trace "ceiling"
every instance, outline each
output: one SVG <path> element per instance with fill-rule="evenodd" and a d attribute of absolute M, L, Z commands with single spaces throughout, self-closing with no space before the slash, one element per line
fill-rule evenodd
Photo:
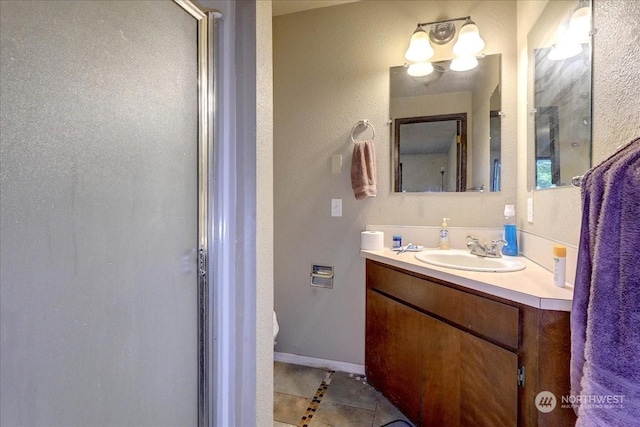
<path fill-rule="evenodd" d="M 400 149 L 400 154 L 404 155 L 423 154 L 445 154 L 449 152 L 451 145 L 455 143 L 455 139 L 457 134 L 457 120 L 449 120 L 447 121 L 437 121 L 406 124 L 401 125 L 400 130 L 400 135 L 402 142 Z"/>
<path fill-rule="evenodd" d="M 272 0 L 272 16 L 277 16 L 312 9 L 336 5 L 353 2 L 358 0 Z"/>

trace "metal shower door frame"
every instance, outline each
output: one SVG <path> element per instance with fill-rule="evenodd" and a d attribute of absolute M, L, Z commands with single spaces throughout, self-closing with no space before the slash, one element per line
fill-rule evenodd
<path fill-rule="evenodd" d="M 172 0 L 179 6 L 197 20 L 198 78 L 198 262 L 198 373 L 198 425 L 202 427 L 209 426 L 210 421 L 209 410 L 209 375 L 210 358 L 209 351 L 209 324 L 210 320 L 209 305 L 209 273 L 207 269 L 209 250 L 208 238 L 210 225 L 209 220 L 209 180 L 210 146 L 213 136 L 215 86 L 214 69 L 214 19 L 220 15 L 215 11 L 205 10 L 189 0 Z"/>

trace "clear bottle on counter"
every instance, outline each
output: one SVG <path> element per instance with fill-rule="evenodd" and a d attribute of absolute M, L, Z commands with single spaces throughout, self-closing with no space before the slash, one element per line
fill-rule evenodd
<path fill-rule="evenodd" d="M 443 218 L 443 221 L 441 225 L 440 234 L 439 249 L 447 250 L 450 249 L 449 234 L 448 225 L 447 221 L 451 219 L 449 218 Z"/>

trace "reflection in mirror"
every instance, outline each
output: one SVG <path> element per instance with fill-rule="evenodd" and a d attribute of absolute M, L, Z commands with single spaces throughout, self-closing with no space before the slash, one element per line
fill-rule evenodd
<path fill-rule="evenodd" d="M 396 179 L 395 183 L 397 192 L 434 192 L 463 191 L 466 187 L 466 145 L 467 113 L 462 113 L 456 114 L 395 119 L 395 141 L 399 164 L 396 170 Z"/>
<path fill-rule="evenodd" d="M 574 176 L 581 175 L 590 167 L 591 139 L 591 51 L 590 43 L 591 2 L 575 1 L 549 2 L 528 34 L 529 58 L 529 105 L 533 105 L 528 126 L 529 158 L 529 186 L 541 189 L 569 185 Z"/>
<path fill-rule="evenodd" d="M 393 128 L 393 142 L 394 188 L 396 192 L 431 192 L 500 191 L 501 165 L 500 125 L 501 113 L 500 69 L 501 54 L 478 58 L 479 66 L 472 70 L 460 72 L 449 70 L 450 61 L 434 62 L 434 72 L 424 77 L 411 77 L 404 66 L 390 67 L 390 115 Z"/>

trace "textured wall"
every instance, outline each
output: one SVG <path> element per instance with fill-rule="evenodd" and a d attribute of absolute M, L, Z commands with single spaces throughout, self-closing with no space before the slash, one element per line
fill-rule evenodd
<path fill-rule="evenodd" d="M 276 351 L 362 364 L 364 360 L 364 263 L 359 254 L 359 233 L 368 224 L 439 225 L 443 216 L 451 218 L 450 226 L 501 226 L 503 205 L 516 201 L 516 1 L 366 1 L 274 17 L 274 142 L 275 306 L 281 325 L 281 333 Z M 389 114 L 389 67 L 404 64 L 404 51 L 417 22 L 464 16 L 471 14 L 486 42 L 485 53 L 502 53 L 503 110 L 505 114 L 502 131 L 504 175 L 503 192 L 494 194 L 395 194 L 391 192 L 390 129 L 387 125 Z M 378 180 L 378 198 L 356 202 L 351 189 L 349 169 L 352 146 L 348 135 L 357 120 L 370 119 L 376 129 Z M 313 262 L 335 266 L 336 278 L 333 291 L 309 287 L 309 272 Z M 330 157 L 334 154 L 342 155 L 345 163 L 341 174 L 330 174 Z M 330 198 L 343 198 L 343 217 L 330 217 Z M 437 242 L 416 242 L 433 246 Z"/>
<path fill-rule="evenodd" d="M 256 361 L 256 382 L 256 418 L 254 426 L 272 426 L 273 396 L 273 342 L 272 315 L 274 286 L 273 281 L 274 274 L 273 265 L 273 237 L 274 233 L 273 214 L 273 97 L 271 1 L 258 1 L 256 12 L 256 87 L 257 92 L 256 107 L 256 121 L 257 125 L 256 146 L 256 186 L 257 190 L 256 235 L 257 260 L 256 273 L 257 323 L 256 328 L 257 350 Z"/>
<path fill-rule="evenodd" d="M 637 62 L 640 57 L 640 32 L 637 27 L 640 20 L 640 2 L 633 0 L 595 0 L 595 27 L 597 31 L 594 42 L 594 101 L 593 114 L 594 118 L 593 153 L 594 164 L 600 162 L 613 153 L 618 146 L 640 135 L 640 98 L 638 90 L 640 86 L 640 69 Z"/>

